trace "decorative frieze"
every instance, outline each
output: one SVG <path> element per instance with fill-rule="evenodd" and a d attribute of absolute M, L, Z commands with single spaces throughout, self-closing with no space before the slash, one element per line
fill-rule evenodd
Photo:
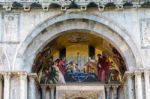
<path fill-rule="evenodd" d="M 105 99 L 105 93 L 104 86 L 100 86 L 92 85 L 91 86 L 89 85 L 85 86 L 87 85 L 82 86 L 84 85 L 59 85 L 61 86 L 56 86 L 57 93 L 56 94 L 56 99 L 65 99 L 63 98 L 67 99 L 70 98 L 68 99 L 73 99 L 79 97 L 87 98 L 92 99 Z"/>
<path fill-rule="evenodd" d="M 30 11 L 32 7 L 32 6 L 30 5 L 35 4 L 41 5 L 41 7 L 44 11 L 48 11 L 49 8 L 54 5 L 57 5 L 61 7 L 61 10 L 65 11 L 66 10 L 72 6 L 72 5 L 77 6 L 82 10 L 86 10 L 89 4 L 90 5 L 91 3 L 95 3 L 95 5 L 99 7 L 97 8 L 101 11 L 104 9 L 102 8 L 106 6 L 104 5 L 110 4 L 115 5 L 117 9 L 122 9 L 124 4 L 128 2 L 129 3 L 133 4 L 133 7 L 140 7 L 141 3 L 142 5 L 144 1 L 134 0 L 16 0 L 18 1 L 14 1 L 18 3 L 18 5 L 23 7 L 24 9 L 24 11 Z M 1 5 L 3 5 L 3 8 L 7 10 L 5 11 L 11 11 L 14 6 L 13 7 L 14 0 L 4 0 L 0 2 Z"/>

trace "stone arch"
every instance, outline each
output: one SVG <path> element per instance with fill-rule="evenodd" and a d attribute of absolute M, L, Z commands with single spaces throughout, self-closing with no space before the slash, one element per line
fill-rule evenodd
<path fill-rule="evenodd" d="M 24 70 L 30 72 L 31 72 L 31 70 L 34 58 L 36 55 L 47 43 L 63 33 L 63 32 L 67 31 L 76 30 L 82 30 L 90 32 L 88 33 L 93 33 L 96 35 L 101 36 L 113 43 L 115 46 L 119 51 L 123 57 L 127 65 L 129 70 L 132 70 L 136 68 L 141 68 L 143 67 L 142 62 L 142 60 L 140 56 L 137 48 L 135 44 L 131 38 L 130 37 L 128 33 L 125 29 L 114 22 L 113 21 L 101 16 L 98 16 L 85 13 L 70 13 L 72 14 L 62 15 L 58 16 L 50 19 L 48 19 L 41 24 L 36 27 L 27 37 L 25 40 L 20 46 L 18 50 L 18 51 L 14 65 L 16 67 L 13 69 L 18 70 Z M 35 47 L 36 43 L 38 45 Z"/>

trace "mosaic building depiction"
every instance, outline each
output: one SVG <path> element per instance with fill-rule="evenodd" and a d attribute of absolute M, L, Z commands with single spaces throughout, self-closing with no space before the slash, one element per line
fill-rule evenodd
<path fill-rule="evenodd" d="M 150 0 L 0 0 L 0 99 L 149 99 L 150 87 L 150 19 Z"/>

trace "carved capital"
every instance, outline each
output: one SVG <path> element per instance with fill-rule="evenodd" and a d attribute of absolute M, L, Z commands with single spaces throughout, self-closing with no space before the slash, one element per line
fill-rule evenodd
<path fill-rule="evenodd" d="M 115 90 L 119 87 L 116 85 L 115 85 L 111 87 L 113 88 L 111 89 Z"/>
<path fill-rule="evenodd" d="M 150 74 L 150 70 L 148 69 L 144 70 L 143 69 L 144 75 L 149 75 Z"/>
<path fill-rule="evenodd" d="M 11 72 L 4 72 L 2 73 L 4 78 L 5 79 L 10 79 L 11 75 Z"/>
<path fill-rule="evenodd" d="M 132 77 L 133 76 L 133 72 L 127 71 L 125 73 L 126 78 L 127 77 Z"/>
<path fill-rule="evenodd" d="M 134 72 L 134 75 L 137 76 L 141 76 L 142 72 L 143 71 L 138 70 Z"/>
<path fill-rule="evenodd" d="M 13 78 L 26 79 L 27 77 L 27 73 L 23 71 L 24 72 L 21 71 L 17 71 L 19 72 L 11 72 L 11 77 Z"/>
<path fill-rule="evenodd" d="M 29 73 L 28 76 L 29 79 L 36 79 L 37 78 L 37 74 L 35 73 Z"/>
<path fill-rule="evenodd" d="M 47 86 L 45 85 L 41 85 L 41 89 L 44 90 L 46 90 Z"/>
<path fill-rule="evenodd" d="M 27 79 L 27 73 L 25 72 L 20 72 L 19 75 L 20 75 L 20 79 L 25 80 Z"/>

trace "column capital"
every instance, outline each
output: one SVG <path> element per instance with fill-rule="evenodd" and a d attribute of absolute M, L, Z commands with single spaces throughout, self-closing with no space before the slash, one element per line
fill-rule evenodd
<path fill-rule="evenodd" d="M 41 84 L 41 89 L 45 90 L 47 87 L 46 85 Z"/>
<path fill-rule="evenodd" d="M 115 85 L 111 87 L 114 89 L 117 89 L 118 87 L 119 86 Z"/>
<path fill-rule="evenodd" d="M 133 72 L 129 71 L 126 71 L 125 73 L 125 77 L 131 76 L 132 77 L 133 76 Z"/>
<path fill-rule="evenodd" d="M 2 72 L 4 79 L 9 79 L 11 76 L 11 72 Z"/>
<path fill-rule="evenodd" d="M 20 74 L 20 79 L 26 80 L 27 78 L 27 72 L 22 72 L 18 73 Z"/>
<path fill-rule="evenodd" d="M 17 71 L 19 72 L 11 72 L 11 76 L 14 77 L 19 77 L 21 79 L 26 79 L 27 77 L 27 72 L 21 71 Z"/>
<path fill-rule="evenodd" d="M 106 85 L 105 88 L 110 88 L 112 86 L 110 85 Z"/>
<path fill-rule="evenodd" d="M 37 79 L 37 74 L 35 73 L 29 73 L 28 76 L 29 79 Z"/>
<path fill-rule="evenodd" d="M 143 73 L 142 72 L 141 70 L 137 70 L 134 72 L 135 76 L 139 76 Z"/>
<path fill-rule="evenodd" d="M 132 79 L 133 75 L 134 75 L 133 72 L 129 71 L 126 71 L 123 78 L 126 82 L 128 79 Z"/>
<path fill-rule="evenodd" d="M 149 70 L 145 69 L 143 72 L 145 73 L 143 74 L 150 74 L 150 70 L 148 69 Z"/>

